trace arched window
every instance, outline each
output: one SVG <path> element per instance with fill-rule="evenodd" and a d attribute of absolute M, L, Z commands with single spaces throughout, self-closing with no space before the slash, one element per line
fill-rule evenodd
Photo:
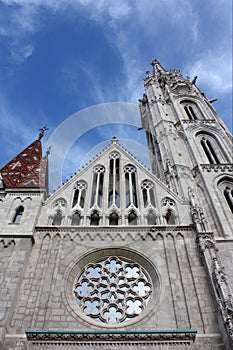
<path fill-rule="evenodd" d="M 136 178 L 136 169 L 132 164 L 131 166 L 130 164 L 126 166 L 124 170 L 125 174 L 125 178 L 126 194 L 126 207 L 128 207 L 132 204 L 136 207 L 138 206 L 137 197 Z"/>
<path fill-rule="evenodd" d="M 91 216 L 90 221 L 90 225 L 94 225 L 97 226 L 99 225 L 100 217 L 97 211 L 94 211 Z"/>
<path fill-rule="evenodd" d="M 79 212 L 75 212 L 72 216 L 71 223 L 72 226 L 76 226 L 80 225 L 80 223 L 81 217 Z"/>
<path fill-rule="evenodd" d="M 156 225 L 157 221 L 157 218 L 154 212 L 150 211 L 148 214 L 147 219 L 147 224 L 150 225 Z"/>
<path fill-rule="evenodd" d="M 109 183 L 108 202 L 108 206 L 114 205 L 119 206 L 119 197 L 120 187 L 119 189 L 120 181 L 119 161 L 119 154 L 116 152 L 112 152 L 110 155 L 109 174 Z"/>
<path fill-rule="evenodd" d="M 218 182 L 218 186 L 222 193 L 231 212 L 233 213 L 233 179 L 230 177 L 224 177 Z"/>
<path fill-rule="evenodd" d="M 128 224 L 131 225 L 137 225 L 137 216 L 135 212 L 133 211 L 131 211 L 128 216 Z"/>
<path fill-rule="evenodd" d="M 94 169 L 92 192 L 92 195 L 91 206 L 96 205 L 97 205 L 100 207 L 102 206 L 103 190 L 103 185 L 105 168 L 101 165 L 97 165 Z"/>
<path fill-rule="evenodd" d="M 118 225 L 119 218 L 117 214 L 118 213 L 112 213 L 109 217 L 109 225 Z"/>
<path fill-rule="evenodd" d="M 164 223 L 169 225 L 173 225 L 177 224 L 178 217 L 176 207 L 174 200 L 168 197 L 165 197 L 162 201 L 162 215 L 164 219 Z"/>
<path fill-rule="evenodd" d="M 16 210 L 15 215 L 13 219 L 13 223 L 20 223 L 21 221 L 24 210 L 24 207 L 23 206 L 19 206 Z"/>
<path fill-rule="evenodd" d="M 212 164 L 218 164 L 220 163 L 217 155 L 215 151 L 211 141 L 205 137 L 202 137 L 201 141 L 201 145 L 211 165 Z"/>
<path fill-rule="evenodd" d="M 231 186 L 226 186 L 225 190 L 224 191 L 224 195 L 230 209 L 233 214 L 233 186 L 229 187 Z"/>
<path fill-rule="evenodd" d="M 60 226 L 62 221 L 62 213 L 58 210 L 56 214 L 54 215 L 52 223 L 53 226 Z"/>
<path fill-rule="evenodd" d="M 199 109 L 197 104 L 192 101 L 191 101 L 185 100 L 187 101 L 181 101 L 181 105 L 182 105 L 187 116 L 189 120 L 196 120 L 200 118 L 201 114 L 200 110 Z"/>
<path fill-rule="evenodd" d="M 167 224 L 171 225 L 175 225 L 176 224 L 175 219 L 174 212 L 173 214 L 172 210 L 168 209 L 167 213 L 166 213 L 165 217 Z"/>
<path fill-rule="evenodd" d="M 85 197 L 86 193 L 87 185 L 84 181 L 79 181 L 76 185 L 74 194 L 73 203 L 72 207 L 77 206 L 81 207 L 82 209 L 84 206 Z"/>
<path fill-rule="evenodd" d="M 153 191 L 154 186 L 152 182 L 148 180 L 144 180 L 141 185 L 142 192 L 143 196 L 143 201 L 145 209 L 148 205 L 150 205 L 155 206 L 154 191 L 154 189 Z"/>

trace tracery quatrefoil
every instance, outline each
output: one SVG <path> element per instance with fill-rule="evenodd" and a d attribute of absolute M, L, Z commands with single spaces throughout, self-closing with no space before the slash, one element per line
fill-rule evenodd
<path fill-rule="evenodd" d="M 77 304 L 80 310 L 87 316 L 94 320 L 107 324 L 118 324 L 132 319 L 138 316 L 144 309 L 148 303 L 152 292 L 152 285 L 144 269 L 138 264 L 126 258 L 112 256 L 88 264 L 77 278 L 74 285 L 74 293 Z"/>

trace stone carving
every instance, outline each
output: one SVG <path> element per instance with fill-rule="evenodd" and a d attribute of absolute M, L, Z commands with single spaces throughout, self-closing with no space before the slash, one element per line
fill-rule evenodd
<path fill-rule="evenodd" d="M 197 205 L 196 201 L 196 197 L 194 192 L 193 189 L 189 188 L 189 195 L 191 206 L 191 211 L 192 219 L 198 233 L 203 232 L 208 232 L 209 230 L 208 222 L 202 209 Z"/>

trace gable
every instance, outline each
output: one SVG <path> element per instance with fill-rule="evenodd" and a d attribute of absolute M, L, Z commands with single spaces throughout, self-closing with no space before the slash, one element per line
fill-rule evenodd
<path fill-rule="evenodd" d="M 61 188 L 48 198 L 43 207 L 43 212 L 39 221 L 39 225 L 89 225 L 111 225 L 128 224 L 132 225 L 151 224 L 155 223 L 160 224 L 164 224 L 164 218 L 168 209 L 174 213 L 173 224 L 178 223 L 178 213 L 177 204 L 181 204 L 180 199 L 165 185 L 114 140 L 112 144 L 88 164 L 77 174 L 61 187 Z"/>

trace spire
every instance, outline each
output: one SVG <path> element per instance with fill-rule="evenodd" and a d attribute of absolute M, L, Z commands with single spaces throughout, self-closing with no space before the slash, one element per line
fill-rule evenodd
<path fill-rule="evenodd" d="M 0 170 L 0 172 L 4 186 L 4 187 L 9 188 L 47 188 L 47 157 L 42 158 L 42 148 L 40 138 L 43 137 L 39 135 L 39 139 L 35 141 L 15 157 Z M 42 132 L 46 130 L 44 129 Z"/>
<path fill-rule="evenodd" d="M 153 71 L 154 75 L 155 75 L 161 72 L 161 71 L 166 72 L 166 70 L 164 68 L 157 59 L 155 59 L 151 62 L 152 68 L 153 66 Z"/>

